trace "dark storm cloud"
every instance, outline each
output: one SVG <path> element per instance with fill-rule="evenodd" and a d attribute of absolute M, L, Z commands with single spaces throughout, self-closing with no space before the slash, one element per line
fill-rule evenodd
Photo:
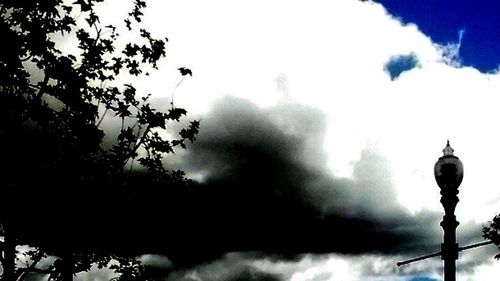
<path fill-rule="evenodd" d="M 218 102 L 208 114 L 201 116 L 201 130 L 196 142 L 185 151 L 179 151 L 175 165 L 202 180 L 188 187 L 175 188 L 167 187 L 165 193 L 143 194 L 106 194 L 106 190 L 96 186 L 77 196 L 70 204 L 91 207 L 85 209 L 87 220 L 79 220 L 77 232 L 84 248 L 100 243 L 119 253 L 125 247 L 128 252 L 153 255 L 142 257 L 152 263 L 158 262 L 167 264 L 162 272 L 181 271 L 194 265 L 215 260 L 230 252 L 252 252 L 254 259 L 265 258 L 277 260 L 299 261 L 304 254 L 323 254 L 327 253 L 404 255 L 410 257 L 439 250 L 442 234 L 439 224 L 442 214 L 428 211 L 411 214 L 398 204 L 395 191 L 384 158 L 369 148 L 362 151 L 360 159 L 353 165 L 353 178 L 337 178 L 328 170 L 323 144 L 326 123 L 324 115 L 318 110 L 295 104 L 288 104 L 262 109 L 247 101 L 233 98 L 227 98 Z M 475 224 L 464 224 L 459 227 L 459 239 L 466 241 L 480 239 L 479 226 Z M 240 271 L 262 279 L 276 277 L 258 274 L 250 268 Z M 131 177 L 130 186 L 141 185 L 141 178 Z M 168 106 L 168 102 L 160 101 L 163 105 Z M 41 224 L 46 225 L 46 220 L 40 220 Z"/>
<path fill-rule="evenodd" d="M 219 279 L 217 280 L 236 281 L 278 281 L 282 280 L 280 276 L 278 275 L 268 273 L 260 271 L 257 270 L 251 267 L 246 267 L 245 269 L 232 276 L 231 276 L 226 279 Z"/>
<path fill-rule="evenodd" d="M 233 98 L 226 98 L 217 103 L 207 115 L 202 117 L 201 131 L 196 142 L 184 153 L 179 165 L 189 173 L 203 179 L 196 186 L 165 202 L 165 213 L 170 214 L 165 220 L 171 228 L 170 255 L 174 264 L 187 264 L 212 258 L 227 252 L 238 251 L 256 251 L 279 258 L 296 258 L 304 253 L 376 253 L 412 255 L 438 251 L 442 234 L 439 224 L 442 214 L 426 211 L 412 215 L 398 204 L 395 191 L 384 159 L 374 151 L 366 148 L 354 166 L 353 178 L 336 178 L 327 170 L 322 141 L 325 127 L 324 116 L 317 110 L 293 104 L 264 109 L 259 108 L 249 102 Z"/>
<path fill-rule="evenodd" d="M 417 56 L 413 54 L 391 56 L 388 62 L 384 66 L 384 71 L 388 73 L 391 79 L 394 80 L 398 78 L 403 72 L 408 71 L 418 66 L 419 62 Z"/>

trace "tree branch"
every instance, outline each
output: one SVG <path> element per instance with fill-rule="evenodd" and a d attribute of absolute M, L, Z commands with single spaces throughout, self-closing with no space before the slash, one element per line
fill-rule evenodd
<path fill-rule="evenodd" d="M 0 250 L 3 254 L 4 248 L 4 242 L 0 241 Z M 0 255 L 0 265 L 1 263 L 3 267 L 4 262 L 4 258 L 3 255 Z"/>
<path fill-rule="evenodd" d="M 33 55 L 31 54 L 29 55 L 25 58 L 21 58 L 22 63 L 23 62 L 27 61 L 33 57 Z"/>
<path fill-rule="evenodd" d="M 45 269 L 42 269 L 34 267 L 33 268 L 27 267 L 29 268 L 19 268 L 18 270 L 22 272 L 23 273 L 36 273 L 45 274 L 49 274 L 53 272 L 54 272 L 54 270 L 49 268 Z"/>
<path fill-rule="evenodd" d="M 43 83 L 39 89 L 39 90 L 35 97 L 36 100 L 40 100 L 45 91 L 45 89 L 48 84 L 49 79 L 50 79 L 46 72 L 44 78 Z"/>
<path fill-rule="evenodd" d="M 148 125 L 145 130 L 141 137 L 140 137 L 138 142 L 137 142 L 132 150 L 131 154 L 126 157 L 123 161 L 124 162 L 123 165 L 125 165 L 127 160 L 135 154 L 139 148 L 143 143 L 146 135 L 149 133 L 150 129 L 150 125 Z"/>
<path fill-rule="evenodd" d="M 109 109 L 107 106 L 102 116 L 96 125 L 97 128 L 101 123 L 105 117 Z"/>
<path fill-rule="evenodd" d="M 16 271 L 20 275 L 15 279 L 18 281 L 23 281 L 28 275 L 28 273 L 32 271 L 35 272 L 35 270 L 40 270 L 35 268 L 36 264 L 38 264 L 41 260 L 43 258 L 43 254 L 44 253 L 40 252 L 36 255 L 35 255 L 33 260 L 29 267 L 25 268 L 20 268 Z M 51 272 L 46 272 L 49 273 Z"/>

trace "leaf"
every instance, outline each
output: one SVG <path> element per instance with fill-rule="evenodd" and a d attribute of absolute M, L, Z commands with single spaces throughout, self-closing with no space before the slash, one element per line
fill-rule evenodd
<path fill-rule="evenodd" d="M 127 64 L 127 68 L 129 69 L 129 73 L 132 75 L 138 76 L 142 71 L 139 67 L 139 63 L 135 60 L 129 60 Z"/>
<path fill-rule="evenodd" d="M 110 66 L 110 69 L 115 73 L 113 74 L 117 75 L 119 74 L 121 69 L 122 69 L 123 65 L 122 59 L 118 57 L 117 57 L 112 58 L 112 59 L 114 63 Z"/>
<path fill-rule="evenodd" d="M 89 25 L 89 26 L 93 26 L 96 22 L 99 22 L 99 20 L 98 16 L 94 13 L 92 12 L 86 19 L 86 20 Z"/>
<path fill-rule="evenodd" d="M 130 84 L 125 84 L 125 89 L 123 93 L 124 98 L 124 102 L 128 104 L 133 106 L 137 106 L 139 104 L 139 100 L 138 102 L 135 97 L 136 95 L 136 89 Z"/>
<path fill-rule="evenodd" d="M 67 13 L 71 13 L 71 12 L 73 8 L 73 7 L 65 5 L 63 5 L 61 6 L 63 10 Z"/>
<path fill-rule="evenodd" d="M 131 57 L 136 56 L 140 48 L 138 45 L 130 43 L 128 43 L 125 48 L 123 52 L 126 56 Z"/>
<path fill-rule="evenodd" d="M 187 114 L 187 112 L 185 109 L 181 108 L 173 108 L 168 111 L 168 119 L 179 121 L 180 117 Z"/>
<path fill-rule="evenodd" d="M 151 128 L 159 127 L 163 129 L 166 129 L 165 124 L 166 126 L 165 120 L 166 122 L 166 117 L 163 113 L 159 112 L 155 112 L 155 113 L 150 115 L 149 119 L 149 123 Z"/>
<path fill-rule="evenodd" d="M 129 105 L 121 101 L 118 102 L 118 106 L 116 109 L 116 115 L 122 117 L 127 117 L 131 116 L 131 112 L 129 110 Z"/>
<path fill-rule="evenodd" d="M 77 1 L 72 4 L 75 4 L 80 5 L 81 11 L 84 12 L 90 11 L 92 8 L 92 3 L 91 1 L 87 3 L 85 0 L 75 0 Z"/>
<path fill-rule="evenodd" d="M 140 29 L 140 36 L 147 39 L 151 39 L 151 33 L 147 31 L 144 29 Z"/>
<path fill-rule="evenodd" d="M 130 31 L 131 29 L 131 21 L 129 19 L 125 19 L 124 21 L 128 30 Z"/>

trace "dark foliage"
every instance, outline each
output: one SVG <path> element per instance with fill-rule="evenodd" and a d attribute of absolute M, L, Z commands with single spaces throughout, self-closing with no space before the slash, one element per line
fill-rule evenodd
<path fill-rule="evenodd" d="M 500 250 L 500 215 L 496 215 L 493 219 L 487 226 L 483 226 L 483 235 L 484 239 L 492 241 Z M 500 259 L 500 254 L 496 254 L 498 255 L 495 255 L 495 259 Z"/>
<path fill-rule="evenodd" d="M 0 137 L 3 150 L 3 183 L 0 193 L 0 221 L 5 239 L 2 249 L 3 280 L 23 280 L 28 272 L 48 273 L 53 280 L 69 280 L 75 272 L 88 271 L 93 263 L 101 267 L 114 263 L 113 268 L 123 280 L 147 279 L 146 269 L 132 257 L 149 249 L 154 241 L 147 245 L 135 237 L 140 231 L 155 232 L 161 227 L 149 214 L 161 211 L 161 201 L 167 190 L 181 189 L 189 183 L 182 171 L 170 171 L 163 166 L 165 154 L 173 153 L 176 147 L 186 148 L 186 141 L 193 142 L 200 126 L 198 121 L 192 121 L 189 126 L 180 130 L 176 139 L 167 140 L 162 133 L 187 113 L 184 109 L 172 107 L 168 112 L 157 111 L 150 104 L 149 95 L 141 97 L 132 84 L 121 84 L 119 77 L 125 75 L 140 76 L 146 68 L 157 69 L 159 60 L 165 56 L 166 39 L 156 39 L 147 30 L 139 28 L 145 1 L 136 0 L 125 22 L 128 31 L 137 33 L 137 41 L 120 46 L 115 42 L 120 37 L 115 26 L 102 26 L 94 7 L 105 0 L 78 0 L 71 4 L 61 0 L 2 0 L 0 4 L 0 35 L 4 43 L 0 56 L 0 118 L 3 124 L 0 128 Z M 26 253 L 32 262 L 28 267 L 14 269 L 15 245 L 30 245 L 34 250 Z M 105 133 L 102 126 L 104 118 L 114 118 L 121 125 L 120 132 L 111 144 L 104 144 Z M 79 54 L 70 54 L 58 47 L 59 40 L 69 40 L 74 35 L 78 43 Z M 50 268 L 40 269 L 36 264 L 47 255 L 54 255 L 60 257 Z"/>
<path fill-rule="evenodd" d="M 181 73 L 181 75 L 185 76 L 188 75 L 192 76 L 192 71 L 190 69 L 183 67 L 182 67 L 178 69 Z"/>

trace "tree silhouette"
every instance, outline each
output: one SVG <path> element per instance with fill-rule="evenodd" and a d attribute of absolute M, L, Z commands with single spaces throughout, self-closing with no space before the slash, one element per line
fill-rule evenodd
<path fill-rule="evenodd" d="M 126 248 L 123 242 L 140 232 L 139 228 L 148 226 L 149 220 L 141 220 L 137 208 L 152 211 L 166 191 L 184 186 L 189 182 L 182 171 L 170 171 L 163 164 L 166 155 L 194 140 L 199 128 L 199 121 L 193 121 L 169 138 L 179 126 L 170 126 L 188 113 L 184 109 L 172 106 L 167 112 L 157 111 L 151 104 L 149 95 L 141 95 L 132 84 L 120 82 L 129 77 L 148 75 L 146 69 L 158 69 L 158 61 L 165 56 L 166 39 L 157 39 L 140 26 L 145 1 L 134 0 L 133 8 L 124 22 L 124 31 L 137 33 L 136 41 L 120 44 L 119 26 L 102 26 L 95 8 L 102 0 L 78 0 L 73 3 L 61 0 L 1 0 L 0 5 L 0 34 L 3 44 L 0 54 L 0 120 L 0 137 L 3 150 L 2 186 L 0 190 L 0 220 L 4 239 L 1 243 L 2 281 L 24 280 L 30 272 L 49 274 L 49 280 L 72 280 L 75 273 L 89 270 L 92 265 L 113 268 L 121 280 L 151 279 L 146 270 L 133 256 L 149 248 L 132 243 Z M 118 123 L 119 131 L 112 140 L 105 134 L 104 119 Z M 23 253 L 27 258 L 28 264 L 16 267 L 17 245 L 30 245 Z M 78 51 L 72 54 L 64 50 L 59 44 L 65 40 L 78 42 Z M 42 269 L 37 265 L 49 255 L 58 257 L 51 266 Z"/>
<path fill-rule="evenodd" d="M 483 226 L 483 235 L 484 239 L 489 240 L 492 242 L 500 249 L 500 214 L 494 217 L 486 226 Z M 500 252 L 499 254 L 495 255 L 495 259 L 500 259 Z"/>

